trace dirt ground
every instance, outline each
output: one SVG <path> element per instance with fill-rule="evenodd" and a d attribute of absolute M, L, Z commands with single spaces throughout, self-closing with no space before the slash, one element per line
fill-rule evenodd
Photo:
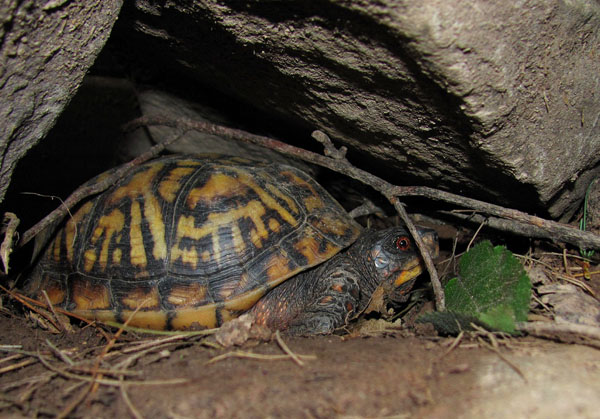
<path fill-rule="evenodd" d="M 56 334 L 34 327 L 32 321 L 3 309 L 0 324 L 2 356 L 0 360 L 0 417 L 54 417 L 64 413 L 67 417 L 226 418 L 298 417 L 303 418 L 359 417 L 363 418 L 454 417 L 571 417 L 567 412 L 576 413 L 578 417 L 598 417 L 600 386 L 600 351 L 585 346 L 558 344 L 531 338 L 522 338 L 501 342 L 497 350 L 471 339 L 464 339 L 452 350 L 455 339 L 420 336 L 404 331 L 386 332 L 367 337 L 334 336 L 307 338 L 282 337 L 283 342 L 302 364 L 291 359 L 277 341 L 253 343 L 234 349 L 215 348 L 213 339 L 199 336 L 187 338 L 123 333 L 106 354 L 107 341 L 99 329 L 89 327 Z M 90 384 L 95 370 L 98 387 Z M 248 357 L 257 354 L 268 356 L 261 359 Z"/>
<path fill-rule="evenodd" d="M 71 331 L 52 331 L 41 328 L 47 326 L 2 291 L 0 300 L 0 417 L 149 418 L 385 418 L 600 418 L 600 347 L 561 343 L 532 337 L 508 337 L 490 333 L 466 334 L 461 338 L 437 336 L 431 327 L 415 324 L 416 311 L 428 310 L 432 303 L 418 304 L 399 324 L 373 320 L 362 333 L 304 338 L 285 336 L 265 342 L 249 341 L 240 347 L 224 348 L 217 344 L 214 336 L 150 335 L 127 331 L 120 334 L 116 328 L 73 325 Z M 536 293 L 532 301 L 532 316 L 548 320 L 560 313 L 582 320 L 585 309 L 581 298 L 568 300 L 568 293 L 542 304 L 541 288 L 567 277 L 562 256 L 540 256 L 535 266 L 545 266 L 545 275 L 529 271 Z M 600 265 L 592 265 L 592 279 L 578 282 L 593 295 L 600 295 Z M 596 326 L 598 305 L 595 299 L 586 318 Z M 570 262 L 570 274 L 579 274 L 578 262 Z M 560 307 L 569 300 L 572 304 Z"/>

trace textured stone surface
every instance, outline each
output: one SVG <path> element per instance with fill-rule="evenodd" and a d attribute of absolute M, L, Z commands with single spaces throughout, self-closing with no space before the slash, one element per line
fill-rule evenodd
<path fill-rule="evenodd" d="M 600 62 L 598 58 L 600 5 L 593 0 L 507 2 L 499 0 L 353 1 L 185 1 L 165 2 L 138 0 L 125 16 L 137 32 L 136 49 L 159 69 L 175 71 L 268 111 L 326 132 L 360 152 L 362 164 L 375 163 L 389 180 L 404 184 L 415 181 L 521 208 L 549 213 L 556 218 L 573 212 L 589 180 L 598 171 L 600 94 Z"/>
<path fill-rule="evenodd" d="M 600 376 L 597 349 L 574 345 L 547 345 L 516 351 L 504 357 L 519 370 L 513 369 L 499 357 L 492 355 L 474 368 L 477 377 L 473 387 L 465 390 L 463 397 L 457 404 L 458 418 L 561 418 L 570 417 L 592 418 L 597 416 L 599 406 L 597 393 L 600 389 L 599 380 Z"/>
<path fill-rule="evenodd" d="M 0 133 L 0 202 L 4 196 L 17 161 L 48 132 L 79 86 L 83 78 L 107 39 L 122 4 L 122 0 L 66 1 L 25 1 L 7 0 L 0 7 L 0 125 L 2 129 Z"/>

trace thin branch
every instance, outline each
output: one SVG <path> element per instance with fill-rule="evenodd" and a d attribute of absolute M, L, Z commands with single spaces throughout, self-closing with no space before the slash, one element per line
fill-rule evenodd
<path fill-rule="evenodd" d="M 286 354 L 269 355 L 265 354 L 261 354 L 236 350 L 219 355 L 212 358 L 205 364 L 209 364 L 221 361 L 225 359 L 232 358 L 237 358 L 252 359 L 264 361 L 268 361 L 287 360 L 291 359 L 290 355 Z M 312 355 L 295 355 L 299 358 L 303 359 L 312 360 L 316 359 L 316 356 Z"/>
<path fill-rule="evenodd" d="M 539 337 L 550 338 L 560 341 L 572 343 L 574 342 L 581 343 L 600 349 L 600 327 L 571 323 L 562 323 L 539 321 L 529 322 L 517 323 L 517 330 Z"/>
<path fill-rule="evenodd" d="M 37 360 L 33 359 L 27 359 L 18 363 L 14 364 L 1 368 L 0 369 L 0 374 L 3 374 L 7 372 L 22 368 L 37 362 Z"/>
<path fill-rule="evenodd" d="M 125 129 L 132 129 L 143 126 L 154 125 L 163 125 L 175 128 L 186 128 L 255 144 L 325 167 L 353 178 L 373 187 L 380 192 L 385 191 L 384 196 L 419 196 L 456 205 L 465 208 L 470 208 L 491 215 L 525 224 L 532 226 L 534 230 L 529 232 L 536 237 L 552 238 L 556 241 L 563 242 L 590 249 L 600 249 L 600 235 L 580 230 L 574 227 L 528 214 L 517 210 L 508 208 L 424 186 L 396 186 L 353 166 L 349 166 L 337 158 L 331 158 L 295 147 L 270 138 L 249 133 L 244 131 L 200 121 L 196 121 L 185 118 L 173 119 L 157 116 L 149 116 L 136 119 L 127 125 Z"/>
<path fill-rule="evenodd" d="M 395 196 L 390 195 L 388 198 L 392 203 L 402 219 L 416 243 L 418 248 L 420 251 L 427 269 L 430 275 L 430 280 L 433 289 L 436 302 L 436 309 L 439 311 L 445 311 L 445 301 L 444 292 L 431 256 L 428 251 L 426 246 L 416 228 L 410 219 L 403 206 Z"/>
<path fill-rule="evenodd" d="M 279 330 L 278 329 L 275 333 L 275 337 L 277 342 L 280 347 L 294 362 L 300 366 L 304 366 L 304 362 L 293 352 L 290 349 L 281 337 Z"/>
<path fill-rule="evenodd" d="M 92 376 L 85 376 L 71 373 L 67 371 L 52 365 L 42 356 L 38 354 L 37 358 L 47 369 L 60 375 L 66 378 L 87 382 L 92 384 L 97 383 L 104 385 L 117 387 L 124 386 L 150 386 L 173 385 L 184 384 L 189 383 L 189 379 L 178 379 L 180 378 L 161 380 L 129 380 L 124 382 L 117 379 L 107 379 L 105 378 L 99 379 Z"/>
<path fill-rule="evenodd" d="M 444 358 L 446 356 L 450 353 L 459 345 L 463 338 L 465 333 L 462 329 L 460 332 L 448 348 L 439 358 L 440 359 Z"/>
<path fill-rule="evenodd" d="M 71 366 L 75 365 L 75 364 L 66 354 L 53 344 L 47 339 L 46 338 L 46 343 L 48 347 L 52 350 L 52 352 L 56 355 L 64 362 Z"/>
<path fill-rule="evenodd" d="M 517 234 L 524 224 L 530 227 L 527 232 L 528 235 L 540 238 L 550 239 L 556 242 L 564 242 L 587 249 L 600 249 L 600 235 L 578 229 L 572 226 L 534 216 L 514 209 L 507 208 L 428 187 L 420 186 L 394 186 L 393 193 L 399 196 L 418 196 L 449 203 L 481 212 L 515 222 L 514 227 L 508 227 L 508 224 L 499 224 L 495 226 L 504 229 L 509 229 Z"/>
<path fill-rule="evenodd" d="M 8 275 L 9 269 L 9 260 L 11 252 L 13 251 L 14 241 L 18 236 L 18 234 L 16 230 L 20 222 L 19 218 L 13 212 L 6 212 L 4 215 L 3 225 L 0 233 L 4 233 L 4 238 L 0 246 L 0 259 L 2 262 L 4 269 L 4 274 Z"/>
<path fill-rule="evenodd" d="M 143 417 L 141 414 L 133 404 L 130 399 L 126 390 L 126 386 L 120 386 L 120 389 L 121 395 L 125 403 L 133 417 L 137 419 L 143 419 Z M 121 376 L 121 380 L 123 380 L 122 378 Z"/>
<path fill-rule="evenodd" d="M 67 328 L 62 322 L 60 318 L 55 310 L 54 306 L 50 300 L 50 299 L 46 291 L 47 290 L 42 290 L 42 293 L 46 302 L 48 307 L 56 320 L 56 324 L 60 327 L 57 329 L 61 332 L 63 332 L 68 329 Z"/>
<path fill-rule="evenodd" d="M 0 289 L 6 293 L 12 298 L 45 318 L 58 330 L 60 330 L 59 326 L 55 325 L 53 317 L 46 312 L 38 310 L 35 306 L 42 307 L 46 307 L 46 304 L 32 298 L 26 296 L 15 291 L 10 290 L 0 285 Z M 96 321 L 92 321 L 76 314 L 54 306 L 55 311 L 57 312 L 76 319 L 86 323 L 89 325 L 96 325 Z M 106 332 L 101 328 L 97 327 L 97 331 L 101 333 L 108 342 L 110 338 Z"/>
<path fill-rule="evenodd" d="M 491 344 L 485 341 L 482 337 L 478 337 L 477 339 L 481 346 L 482 346 L 493 352 L 514 371 L 526 382 L 528 381 L 526 377 L 519 367 L 502 354 L 497 346 Z"/>

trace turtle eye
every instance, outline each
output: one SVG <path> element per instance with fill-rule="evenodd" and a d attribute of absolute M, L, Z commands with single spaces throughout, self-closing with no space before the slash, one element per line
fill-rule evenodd
<path fill-rule="evenodd" d="M 396 248 L 401 251 L 406 251 L 410 248 L 411 244 L 411 241 L 409 237 L 405 236 L 401 236 L 396 238 L 395 243 Z"/>

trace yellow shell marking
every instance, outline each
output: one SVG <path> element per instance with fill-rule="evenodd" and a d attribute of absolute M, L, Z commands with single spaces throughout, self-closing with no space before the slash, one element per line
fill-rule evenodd
<path fill-rule="evenodd" d="M 206 183 L 202 187 L 194 188 L 190 191 L 186 201 L 187 206 L 191 209 L 195 208 L 199 201 L 212 202 L 218 197 L 223 196 L 232 196 L 238 194 L 243 194 L 245 186 L 236 179 L 225 174 L 216 173 L 212 175 Z"/>
<path fill-rule="evenodd" d="M 181 167 L 190 166 L 200 166 L 202 163 L 202 161 L 200 161 L 192 159 L 182 159 L 184 160 L 179 160 L 177 161 L 177 165 Z"/>
<path fill-rule="evenodd" d="M 269 279 L 269 284 L 274 282 L 281 278 L 286 278 L 291 275 L 288 263 L 289 262 L 288 258 L 278 254 L 272 256 L 267 265 L 267 275 Z"/>
<path fill-rule="evenodd" d="M 191 269 L 196 269 L 198 261 L 198 257 L 197 252 L 195 247 L 187 249 L 182 249 L 176 246 L 171 249 L 171 256 L 172 260 L 181 259 L 182 263 L 189 264 Z M 207 259 L 204 259 L 204 253 L 203 255 L 203 261 L 208 261 L 210 256 L 209 254 Z"/>
<path fill-rule="evenodd" d="M 236 297 L 229 301 L 225 302 L 225 309 L 233 311 L 242 311 L 247 310 L 254 306 L 259 299 L 265 294 L 266 290 L 260 287 L 255 289 Z"/>
<path fill-rule="evenodd" d="M 211 236 L 213 248 L 212 254 L 214 260 L 220 260 L 221 256 L 221 251 L 218 240 L 218 231 L 221 226 L 235 226 L 241 217 L 250 217 L 256 228 L 257 241 L 260 245 L 260 238 L 267 239 L 268 233 L 261 218 L 265 212 L 265 207 L 258 201 L 254 200 L 249 202 L 245 206 L 232 209 L 226 212 L 211 213 L 204 224 L 199 227 L 195 227 L 195 221 L 193 216 L 180 216 L 177 227 L 177 238 L 176 245 L 173 247 L 171 256 L 172 260 L 176 260 L 181 257 L 183 262 L 183 257 L 185 250 L 179 247 L 182 238 L 189 238 L 193 240 L 198 240 L 207 236 Z M 234 249 L 244 249 L 244 243 L 239 228 L 235 229 L 232 228 Z"/>
<path fill-rule="evenodd" d="M 148 223 L 151 234 L 153 238 L 153 255 L 154 259 L 159 260 L 166 259 L 167 251 L 165 239 L 165 227 L 162 216 L 160 204 L 154 195 L 149 194 L 145 197 L 144 206 L 144 215 Z"/>
<path fill-rule="evenodd" d="M 114 205 L 124 198 L 129 197 L 133 199 L 136 197 L 144 195 L 149 191 L 152 180 L 165 164 L 155 163 L 151 165 L 148 165 L 146 170 L 140 172 L 135 174 L 130 181 L 130 182 L 120 187 L 113 192 L 108 201 L 109 205 Z"/>
<path fill-rule="evenodd" d="M 246 171 L 242 169 L 231 168 L 239 175 L 234 177 L 221 173 L 216 173 L 202 186 L 191 190 L 186 200 L 187 208 L 194 209 L 200 200 L 210 203 L 220 197 L 244 194 L 246 189 L 252 189 L 258 196 L 261 201 L 253 200 L 245 205 L 225 212 L 211 213 L 204 225 L 197 228 L 193 217 L 182 216 L 178 221 L 177 232 L 177 243 L 172 250 L 172 259 L 176 260 L 180 257 L 185 264 L 186 251 L 180 248 L 179 244 L 184 237 L 196 240 L 211 235 L 213 256 L 215 260 L 220 260 L 221 254 L 218 239 L 218 229 L 222 226 L 231 226 L 233 245 L 236 252 L 241 253 L 246 247 L 239 227 L 237 223 L 240 218 L 249 217 L 256 227 L 250 232 L 252 244 L 260 249 L 264 240 L 268 238 L 268 232 L 262 220 L 266 211 L 264 206 L 276 210 L 284 221 L 295 227 L 298 223 L 293 215 L 276 201 L 272 195 L 258 185 Z M 299 212 L 295 202 L 272 185 L 266 185 L 270 192 L 284 200 L 294 212 Z M 279 223 L 275 220 L 271 220 L 269 226 L 272 231 L 278 231 Z M 195 266 L 189 256 L 186 262 Z"/>
<path fill-rule="evenodd" d="M 125 197 L 131 198 L 131 214 L 130 237 L 131 251 L 130 256 L 132 264 L 144 268 L 147 264 L 147 258 L 141 229 L 142 217 L 140 205 L 137 199 L 139 197 L 143 197 L 142 201 L 144 204 L 144 215 L 148 223 L 153 242 L 153 257 L 156 259 L 165 259 L 167 252 L 165 237 L 165 228 L 160 204 L 154 195 L 151 189 L 152 181 L 160 170 L 164 167 L 164 164 L 156 164 L 149 165 L 147 169 L 134 175 L 129 183 L 120 187 L 114 191 L 108 200 L 108 204 L 115 204 Z"/>
<path fill-rule="evenodd" d="M 279 232 L 280 228 L 280 224 L 276 219 L 272 218 L 270 218 L 268 222 L 269 228 L 269 229 L 275 233 Z"/>
<path fill-rule="evenodd" d="M 54 284 L 50 284 L 45 287 L 46 292 L 50 301 L 54 305 L 59 305 L 63 303 L 65 299 L 66 295 L 65 290 L 59 287 Z"/>
<path fill-rule="evenodd" d="M 262 202 L 269 208 L 277 211 L 282 218 L 284 220 L 289 224 L 295 227 L 298 223 L 296 219 L 283 207 L 266 191 L 253 181 L 251 176 L 249 176 L 247 172 L 239 169 L 236 169 L 239 175 L 238 180 L 253 190 L 259 197 Z"/>
<path fill-rule="evenodd" d="M 307 265 L 311 266 L 316 263 L 320 255 L 319 250 L 319 242 L 312 237 L 303 237 L 294 244 L 294 248 L 299 252 L 305 256 L 307 260 Z"/>
<path fill-rule="evenodd" d="M 144 268 L 147 265 L 147 261 L 141 228 L 141 212 L 139 202 L 133 201 L 131 207 L 130 245 L 130 261 L 132 265 L 137 265 Z"/>
<path fill-rule="evenodd" d="M 284 193 L 278 188 L 275 185 L 271 184 L 267 184 L 266 187 L 269 192 L 273 195 L 281 199 L 286 202 L 286 203 L 293 213 L 299 214 L 299 210 L 296 204 L 295 200 L 288 195 Z"/>
<path fill-rule="evenodd" d="M 160 309 L 160 303 L 159 296 L 157 288 L 153 287 L 147 293 L 142 289 L 137 289 L 131 292 L 121 299 L 122 304 L 129 308 L 133 310 L 140 308 L 141 309 Z"/>
<path fill-rule="evenodd" d="M 140 328 L 160 330 L 165 330 L 167 327 L 167 313 L 160 311 L 139 311 L 133 315 L 134 311 L 126 310 L 122 310 L 121 315 L 122 322 L 128 321 L 128 326 Z M 102 321 L 108 322 L 115 321 L 113 313 L 103 311 L 93 313 L 92 316 Z"/>
<path fill-rule="evenodd" d="M 190 167 L 176 167 L 168 173 L 160 183 L 158 187 L 158 191 L 161 197 L 168 202 L 172 203 L 174 201 L 181 186 L 180 181 L 183 177 L 188 175 L 192 173 L 195 169 Z"/>
<path fill-rule="evenodd" d="M 342 236 L 347 233 L 349 228 L 349 224 L 335 217 L 332 217 L 327 214 L 321 214 L 320 218 L 313 218 L 311 224 L 318 230 L 322 232 L 327 232 L 332 233 L 339 236 Z"/>
<path fill-rule="evenodd" d="M 191 190 L 186 202 L 189 208 L 193 210 L 199 201 L 214 202 L 215 198 L 221 196 L 243 195 L 246 188 L 250 188 L 257 194 L 260 199 L 268 208 L 276 210 L 285 221 L 293 226 L 297 225 L 297 220 L 266 191 L 253 181 L 251 176 L 244 169 L 230 168 L 238 173 L 238 177 L 236 178 L 223 174 L 215 174 L 200 188 L 195 188 Z M 270 192 L 276 191 L 275 195 L 283 199 L 297 212 L 297 208 L 292 200 L 279 191 L 272 185 L 266 185 Z"/>
<path fill-rule="evenodd" d="M 92 268 L 97 258 L 95 249 L 89 249 L 84 252 L 83 258 L 84 260 L 84 271 L 89 272 Z"/>
<path fill-rule="evenodd" d="M 281 174 L 291 179 L 294 183 L 299 184 L 305 187 L 311 191 L 311 195 L 305 198 L 304 203 L 308 212 L 310 212 L 316 209 L 321 208 L 324 206 L 323 200 L 320 197 L 319 193 L 316 192 L 311 184 L 303 179 L 292 172 L 285 171 L 287 172 L 281 172 Z"/>
<path fill-rule="evenodd" d="M 212 304 L 207 306 L 203 306 L 198 308 L 178 310 L 175 314 L 171 321 L 171 325 L 173 329 L 184 329 L 189 328 L 195 325 L 213 328 L 217 326 L 216 311 L 216 304 Z"/>
<path fill-rule="evenodd" d="M 104 237 L 102 243 L 99 260 L 100 265 L 104 270 L 107 266 L 109 245 L 114 234 L 119 232 L 123 229 L 125 218 L 123 213 L 119 209 L 114 209 L 111 213 L 100 218 L 91 238 L 92 244 L 95 244 L 103 235 Z M 90 249 L 84 253 L 84 269 L 87 271 L 91 270 L 96 260 L 96 256 L 95 249 Z"/>
<path fill-rule="evenodd" d="M 119 248 L 115 248 L 112 255 L 112 260 L 113 264 L 118 265 L 121 263 L 122 255 L 122 250 Z"/>
<path fill-rule="evenodd" d="M 58 234 L 55 239 L 53 243 L 53 257 L 55 262 L 60 262 L 61 254 L 61 247 L 60 249 L 61 244 L 62 234 Z"/>
<path fill-rule="evenodd" d="M 80 309 L 73 309 L 72 312 L 84 318 L 91 319 L 95 319 L 104 322 L 116 322 L 116 317 L 114 312 L 110 310 L 104 310 L 88 309 L 84 310 Z M 130 326 L 136 326 L 130 323 L 129 323 Z M 136 327 L 141 327 L 140 325 Z"/>
<path fill-rule="evenodd" d="M 110 307 L 110 302 L 109 289 L 101 284 L 94 285 L 86 281 L 75 281 L 73 284 L 73 295 L 72 297 L 73 301 L 76 305 L 75 311 L 80 310 L 85 310 L 106 309 Z"/>
<path fill-rule="evenodd" d="M 199 283 L 189 283 L 191 284 L 176 286 L 172 288 L 167 298 L 168 302 L 176 306 L 193 306 L 205 300 L 207 296 L 207 288 Z"/>

